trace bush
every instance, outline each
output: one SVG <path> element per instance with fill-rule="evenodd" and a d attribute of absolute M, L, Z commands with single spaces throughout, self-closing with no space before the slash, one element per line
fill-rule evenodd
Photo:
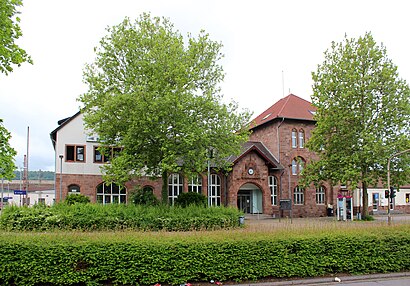
<path fill-rule="evenodd" d="M 236 208 L 228 208 L 220 207 L 206 208 L 195 206 L 190 206 L 186 208 L 175 207 L 171 207 L 163 205 L 155 206 L 118 205 L 82 204 L 76 203 L 71 205 L 65 204 L 57 204 L 51 207 L 45 208 L 38 207 L 34 208 L 12 206 L 5 209 L 0 218 L 0 228 L 6 230 L 12 231 L 19 230 L 34 230 L 38 231 L 51 230 L 72 230 L 91 231 L 114 230 L 132 230 L 155 231 L 161 230 L 172 231 L 211 230 L 239 227 L 238 220 L 240 213 Z"/>
<path fill-rule="evenodd" d="M 154 235 L 147 233 L 139 235 L 130 232 L 120 233 L 100 233 L 93 235 L 73 232 L 55 233 L 0 233 L 0 284 L 5 285 L 151 285 L 157 283 L 172 285 L 210 281 L 242 281 L 272 278 L 312 277 L 339 274 L 355 274 L 378 273 L 406 271 L 410 270 L 410 229 L 406 226 L 400 229 L 391 226 L 388 231 L 381 229 L 374 234 L 361 231 L 346 234 L 341 231 L 326 235 L 312 235 L 290 234 L 285 237 L 280 237 L 269 235 L 239 235 L 243 232 L 197 233 L 185 236 L 180 234 Z"/>
<path fill-rule="evenodd" d="M 146 187 L 144 188 L 136 188 L 130 195 L 130 201 L 135 205 L 140 205 L 155 206 L 159 204 L 159 200 L 155 197 L 151 188 Z"/>
<path fill-rule="evenodd" d="M 87 196 L 80 194 L 69 194 L 64 201 L 64 203 L 69 204 L 67 205 L 72 205 L 78 203 L 84 204 L 89 203 L 90 203 L 90 198 Z"/>
<path fill-rule="evenodd" d="M 182 207 L 186 207 L 190 205 L 194 205 L 202 207 L 206 207 L 207 205 L 207 198 L 203 195 L 199 193 L 191 192 L 186 192 L 188 193 L 183 193 L 179 194 L 175 202 L 175 205 L 178 206 Z"/>

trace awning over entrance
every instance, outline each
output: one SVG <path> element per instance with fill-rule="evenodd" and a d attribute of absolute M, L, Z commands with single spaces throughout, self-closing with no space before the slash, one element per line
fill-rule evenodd
<path fill-rule="evenodd" d="M 255 142 L 249 141 L 244 143 L 242 147 L 241 153 L 237 156 L 231 156 L 227 159 L 234 164 L 249 153 L 250 152 L 254 151 L 258 153 L 268 164 L 270 164 L 273 169 L 281 170 L 285 169 L 284 168 L 277 160 L 274 156 L 266 147 L 262 142 Z"/>

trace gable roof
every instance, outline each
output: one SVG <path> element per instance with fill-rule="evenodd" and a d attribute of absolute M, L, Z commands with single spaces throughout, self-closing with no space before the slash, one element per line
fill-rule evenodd
<path fill-rule="evenodd" d="M 242 147 L 241 152 L 238 156 L 232 156 L 234 155 L 229 156 L 227 160 L 232 163 L 235 164 L 242 158 L 252 151 L 254 151 L 258 153 L 264 160 L 270 164 L 276 169 L 280 170 L 284 169 L 283 167 L 266 147 L 262 142 L 255 142 L 249 141 L 244 143 Z"/>
<path fill-rule="evenodd" d="M 56 140 L 56 136 L 58 131 L 67 124 L 75 118 L 82 112 L 80 111 L 77 112 L 77 113 L 70 117 L 62 119 L 57 122 L 59 126 L 50 133 L 50 137 L 53 145 L 53 148 L 55 148 Z"/>
<path fill-rule="evenodd" d="M 295 119 L 302 120 L 315 121 L 313 116 L 317 108 L 313 106 L 312 103 L 297 96 L 293 94 L 289 94 L 289 95 L 281 99 L 274 104 L 251 121 L 250 128 L 251 129 L 264 124 L 277 118 Z"/>

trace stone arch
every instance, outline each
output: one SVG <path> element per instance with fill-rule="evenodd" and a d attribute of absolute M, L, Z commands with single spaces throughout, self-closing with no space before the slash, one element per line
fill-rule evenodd
<path fill-rule="evenodd" d="M 266 202 L 264 198 L 264 188 L 259 184 L 255 182 L 245 182 L 238 188 L 237 195 L 237 208 L 246 213 L 254 214 L 259 213 L 263 213 L 264 205 Z"/>

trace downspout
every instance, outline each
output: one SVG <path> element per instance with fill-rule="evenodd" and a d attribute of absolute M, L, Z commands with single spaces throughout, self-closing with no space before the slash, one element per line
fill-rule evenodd
<path fill-rule="evenodd" d="M 281 164 L 280 155 L 280 144 L 279 133 L 279 129 L 282 124 L 283 123 L 285 118 L 283 117 L 282 116 L 282 121 L 278 124 L 277 129 L 277 142 L 278 158 L 278 163 Z M 280 186 L 279 188 L 280 198 L 278 199 L 282 198 L 282 189 L 283 191 L 282 184 L 282 177 L 285 171 L 284 169 L 282 173 L 280 176 Z"/>

